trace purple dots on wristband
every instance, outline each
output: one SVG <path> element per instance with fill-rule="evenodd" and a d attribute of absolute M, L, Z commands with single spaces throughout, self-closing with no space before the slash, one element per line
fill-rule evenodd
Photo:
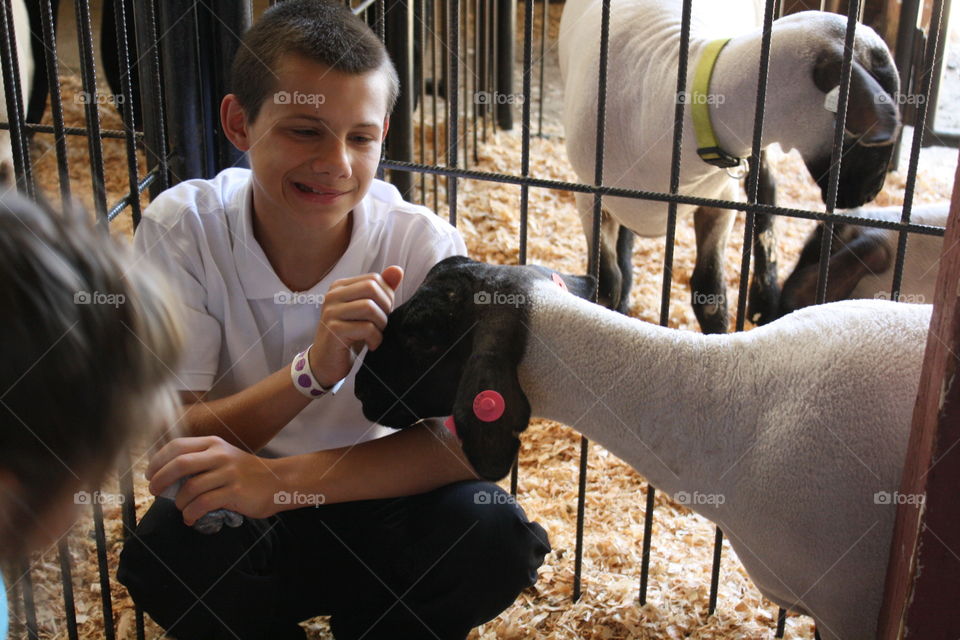
<path fill-rule="evenodd" d="M 296 371 L 301 371 L 304 369 L 305 365 L 306 359 L 302 357 L 302 353 L 300 357 L 300 358 L 296 363 L 295 367 Z"/>
<path fill-rule="evenodd" d="M 310 376 L 306 374 L 303 374 L 298 377 L 298 383 L 303 387 L 309 389 L 312 385 Z"/>
<path fill-rule="evenodd" d="M 309 393 L 313 396 L 319 396 L 324 394 L 325 393 L 323 390 L 317 389 L 312 389 Z"/>

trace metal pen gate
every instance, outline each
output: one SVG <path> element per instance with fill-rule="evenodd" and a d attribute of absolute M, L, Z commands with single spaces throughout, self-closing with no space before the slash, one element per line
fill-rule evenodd
<path fill-rule="evenodd" d="M 601 26 L 596 171 L 592 185 L 537 178 L 530 171 L 530 137 L 543 134 L 544 61 L 550 1 L 541 0 L 542 31 L 539 35 L 539 60 L 535 60 L 534 1 L 523 2 L 521 164 L 519 175 L 476 171 L 478 146 L 493 129 L 514 127 L 512 104 L 489 100 L 490 95 L 514 93 L 517 0 L 364 0 L 345 3 L 364 16 L 386 42 L 405 88 L 394 114 L 381 168 L 409 199 L 448 212 L 451 224 L 457 223 L 457 188 L 460 180 L 480 180 L 520 187 L 519 263 L 526 263 L 529 189 L 548 189 L 593 194 L 594 244 L 590 249 L 590 270 L 598 275 L 600 214 L 604 196 L 618 196 L 669 203 L 660 322 L 667 325 L 678 204 L 720 207 L 746 212 L 736 329 L 743 331 L 755 217 L 764 213 L 822 221 L 825 225 L 817 300 L 825 300 L 828 260 L 833 224 L 850 220 L 834 211 L 840 171 L 845 109 L 849 93 L 854 27 L 861 10 L 861 0 L 850 0 L 827 204 L 823 212 L 771 206 L 758 201 L 760 153 L 772 22 L 782 11 L 781 0 L 768 0 L 765 12 L 757 102 L 745 202 L 706 199 L 678 194 L 684 101 L 676 99 L 670 190 L 664 193 L 604 186 L 603 154 L 610 15 L 610 0 L 604 0 Z M 218 103 L 226 88 L 225 70 L 254 14 L 252 3 L 223 0 L 104 0 L 102 32 L 115 35 L 117 47 L 103 46 L 105 66 L 123 116 L 124 130 L 101 129 L 98 99 L 87 99 L 85 128 L 65 127 L 55 33 L 59 0 L 38 0 L 31 15 L 38 73 L 47 79 L 53 126 L 40 125 L 35 102 L 24 110 L 13 41 L 13 0 L 0 0 L 0 51 L 14 158 L 18 189 L 34 198 L 39 192 L 30 162 L 29 141 L 34 136 L 54 134 L 61 199 L 72 197 L 65 136 L 85 136 L 89 144 L 94 210 L 104 228 L 129 208 L 134 226 L 140 219 L 140 194 L 148 190 L 152 197 L 182 179 L 214 176 L 221 168 L 245 162 L 219 131 Z M 915 126 L 901 222 L 862 221 L 857 224 L 899 231 L 899 243 L 891 297 L 897 299 L 909 233 L 943 236 L 943 230 L 910 222 L 920 148 L 925 134 L 935 75 L 927 72 L 902 88 L 922 96 L 912 116 Z M 74 0 L 83 94 L 98 96 L 90 0 Z M 122 139 L 126 146 L 128 192 L 114 203 L 106 200 L 102 139 Z M 93 503 L 105 638 L 115 637 L 102 505 Z M 588 442 L 581 438 L 573 599 L 580 598 Z M 31 575 L 24 564 L 16 583 L 22 597 L 14 603 L 14 616 L 23 621 L 24 637 L 39 637 Z M 643 604 L 648 588 L 655 490 L 648 485 L 638 599 Z M 78 638 L 69 552 L 65 539 L 59 545 L 67 634 Z M 936 68 L 947 2 L 935 0 L 921 69 Z M 684 92 L 688 70 L 691 0 L 685 0 L 676 93 Z M 122 511 L 125 534 L 136 524 L 130 461 L 121 460 L 120 489 L 127 497 Z M 716 528 L 709 612 L 716 608 L 723 533 Z M 540 91 L 537 134 L 533 126 L 533 84 L 538 63 Z M 144 638 L 143 612 L 136 611 L 137 638 Z M 144 153 L 147 170 L 142 176 L 137 161 L 138 148 Z M 777 637 L 784 633 L 785 612 L 779 611 Z M 514 466 L 510 488 L 516 494 L 518 471 Z M 911 2 L 914 26 L 916 30 L 916 2 Z"/>

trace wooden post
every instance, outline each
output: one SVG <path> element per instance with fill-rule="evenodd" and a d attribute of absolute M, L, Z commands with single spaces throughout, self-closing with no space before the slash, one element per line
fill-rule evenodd
<path fill-rule="evenodd" d="M 934 640 L 960 637 L 960 490 L 960 408 L 960 382 L 957 378 L 960 349 L 960 170 L 958 166 L 937 281 L 933 312 L 900 491 L 901 495 L 926 495 L 923 505 L 909 499 L 898 505 L 885 587 L 884 601 L 879 620 L 878 637 L 884 640 L 913 639 Z"/>

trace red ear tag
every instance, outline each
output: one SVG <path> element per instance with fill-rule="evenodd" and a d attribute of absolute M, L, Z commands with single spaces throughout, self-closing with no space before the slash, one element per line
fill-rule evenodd
<path fill-rule="evenodd" d="M 553 282 L 563 290 L 568 291 L 567 285 L 563 279 L 558 273 L 554 272 L 552 275 Z"/>
<path fill-rule="evenodd" d="M 501 394 L 493 390 L 486 390 L 479 393 L 475 398 L 473 404 L 474 415 L 480 420 L 484 422 L 491 422 L 495 421 L 501 417 L 505 410 L 505 401 Z"/>
<path fill-rule="evenodd" d="M 456 425 L 453 416 L 451 415 L 444 421 L 444 425 L 454 436 L 458 436 Z"/>

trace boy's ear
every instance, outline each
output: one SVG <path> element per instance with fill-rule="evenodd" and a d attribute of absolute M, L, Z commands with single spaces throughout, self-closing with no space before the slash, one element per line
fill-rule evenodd
<path fill-rule="evenodd" d="M 249 139 L 246 113 L 235 94 L 226 94 L 221 103 L 220 114 L 221 124 L 225 135 L 238 150 L 245 152 L 252 146 Z"/>
<path fill-rule="evenodd" d="M 381 143 L 383 143 L 386 139 L 390 124 L 390 118 L 389 114 L 384 118 L 382 134 Z"/>

